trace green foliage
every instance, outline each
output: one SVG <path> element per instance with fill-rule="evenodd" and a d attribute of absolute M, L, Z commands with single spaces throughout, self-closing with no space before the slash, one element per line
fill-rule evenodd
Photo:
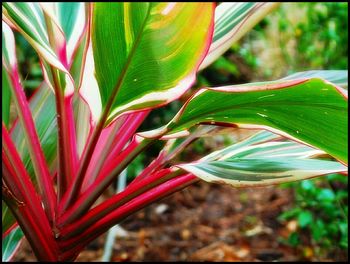
<path fill-rule="evenodd" d="M 348 3 L 335 2 L 315 3 L 302 3 L 300 5 L 306 8 L 308 20 L 307 21 L 298 23 L 295 28 L 295 35 L 298 43 L 297 48 L 298 54 L 297 59 L 297 63 L 305 67 L 320 68 L 329 69 L 327 68 L 338 69 L 343 69 L 348 67 L 348 58 L 343 55 L 348 53 L 348 31 L 343 29 L 348 29 Z M 322 56 L 318 56 L 321 52 Z M 308 65 L 304 65 L 303 61 Z"/>
<path fill-rule="evenodd" d="M 292 246 L 304 246 L 303 241 L 299 238 L 304 234 L 310 234 L 313 244 L 320 249 L 320 253 L 326 254 L 338 248 L 348 249 L 348 222 L 347 218 L 348 212 L 348 194 L 347 189 L 348 179 L 345 175 L 333 174 L 323 178 L 311 180 L 307 180 L 297 183 L 286 184 L 285 187 L 292 187 L 295 191 L 295 202 L 293 207 L 283 213 L 279 217 L 279 221 L 292 220 L 296 220 L 299 227 L 296 231 L 290 234 L 287 242 Z"/>

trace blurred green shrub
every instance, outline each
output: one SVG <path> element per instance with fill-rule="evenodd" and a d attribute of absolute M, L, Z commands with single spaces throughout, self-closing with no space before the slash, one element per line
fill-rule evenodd
<path fill-rule="evenodd" d="M 311 244 L 318 254 L 327 255 L 339 249 L 348 249 L 348 193 L 347 186 L 349 177 L 337 174 L 332 174 L 322 178 L 287 184 L 283 187 L 293 188 L 295 197 L 294 203 L 292 207 L 284 212 L 279 217 L 279 221 L 284 222 L 294 220 L 298 222 L 298 227 L 295 231 L 291 233 L 286 243 L 295 247 L 304 247 L 309 245 L 302 237 L 308 234 L 312 239 Z"/>

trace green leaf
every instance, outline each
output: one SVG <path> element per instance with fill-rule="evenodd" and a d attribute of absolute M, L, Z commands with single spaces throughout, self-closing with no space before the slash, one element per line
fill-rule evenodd
<path fill-rule="evenodd" d="M 9 209 L 4 201 L 2 199 L 2 234 L 4 235 L 5 232 L 9 230 L 9 228 L 11 228 L 16 221 L 13 215 Z"/>
<path fill-rule="evenodd" d="M 319 202 L 324 202 L 328 201 L 331 202 L 335 200 L 335 195 L 333 191 L 329 189 L 324 189 L 320 190 L 320 191 L 317 196 L 317 200 L 321 201 Z"/>
<path fill-rule="evenodd" d="M 129 111 L 156 107 L 170 102 L 181 96 L 190 86 L 195 79 L 195 73 L 206 52 L 211 40 L 211 32 L 213 25 L 214 5 L 210 3 L 133 3 L 94 3 L 92 26 L 92 42 L 96 76 L 99 86 L 103 109 L 107 109 L 109 113 L 107 124 L 114 120 L 117 116 L 125 111 Z"/>
<path fill-rule="evenodd" d="M 324 224 L 321 220 L 317 219 L 311 226 L 311 228 L 312 236 L 315 241 L 319 242 L 325 234 L 325 228 Z"/>
<path fill-rule="evenodd" d="M 18 227 L 15 228 L 15 229 L 10 232 L 11 233 L 4 238 L 3 237 L 2 244 L 2 260 L 3 262 L 7 262 L 10 261 L 13 256 L 16 252 L 18 248 L 23 237 L 23 233 L 21 229 Z"/>
<path fill-rule="evenodd" d="M 303 228 L 309 225 L 313 222 L 313 214 L 312 216 L 311 212 L 307 211 L 302 211 L 298 216 L 298 222 L 300 227 Z"/>
<path fill-rule="evenodd" d="M 261 186 L 276 184 L 311 178 L 317 176 L 346 170 L 347 167 L 338 162 L 309 158 L 324 152 L 291 141 L 285 142 L 273 141 L 263 142 L 263 138 L 267 138 L 269 132 L 261 132 L 240 143 L 238 143 L 208 155 L 196 162 L 185 164 L 176 165 L 176 167 L 183 169 L 208 182 L 226 183 L 236 187 Z"/>
<path fill-rule="evenodd" d="M 222 3 L 218 5 L 215 11 L 215 24 L 213 40 L 209 52 L 200 66 L 200 69 L 203 69 L 209 65 L 226 52 L 229 48 L 249 31 L 268 14 L 277 7 L 280 3 L 267 3 L 245 2 L 236 2 L 234 3 Z"/>
<path fill-rule="evenodd" d="M 11 85 L 8 74 L 7 73 L 5 69 L 3 67 L 2 72 L 2 119 L 4 123 L 7 127 L 9 126 L 10 114 L 11 92 L 11 91 L 9 87 Z"/>
<path fill-rule="evenodd" d="M 22 34 L 38 53 L 42 57 L 52 65 L 62 71 L 67 71 L 65 67 L 59 59 L 55 52 L 51 47 L 49 42 L 49 38 L 47 33 L 44 15 L 39 3 L 34 3 L 16 2 L 18 3 L 3 2 L 2 5 L 3 18 L 9 23 L 15 26 L 18 31 Z"/>
<path fill-rule="evenodd" d="M 200 124 L 232 125 L 245 128 L 263 128 L 295 140 L 300 141 L 322 150 L 347 164 L 348 150 L 348 134 L 347 130 L 348 120 L 347 114 L 348 110 L 347 98 L 329 82 L 317 78 L 288 81 L 281 81 L 255 83 L 214 88 L 208 88 L 202 89 L 189 99 L 176 116 L 164 127 L 154 131 L 146 132 L 140 135 L 147 137 L 159 137 L 163 135 L 175 137 L 188 134 L 188 128 Z"/>

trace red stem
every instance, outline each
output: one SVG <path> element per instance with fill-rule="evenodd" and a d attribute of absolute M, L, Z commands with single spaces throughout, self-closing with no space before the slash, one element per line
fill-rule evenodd
<path fill-rule="evenodd" d="M 9 136 L 3 123 L 2 132 L 3 145 L 2 154 L 2 165 L 3 179 L 5 183 L 2 188 L 3 190 L 3 197 L 6 203 L 14 215 L 18 223 L 21 227 L 32 246 L 35 253 L 40 260 L 56 260 L 57 252 L 57 248 L 49 222 L 42 207 L 40 196 L 36 193 L 35 189 L 14 145 Z"/>
<path fill-rule="evenodd" d="M 136 137 L 114 160 L 103 168 L 101 173 L 93 185 L 90 186 L 85 192 L 81 194 L 76 202 L 65 212 L 63 208 L 59 208 L 61 215 L 64 213 L 70 215 L 67 217 L 67 221 L 71 222 L 82 216 L 86 212 L 89 210 L 89 209 L 102 193 L 111 183 L 125 168 L 137 155 L 153 142 L 152 140 L 142 140 L 141 142 Z M 64 201 L 61 203 L 64 204 Z"/>
<path fill-rule="evenodd" d="M 40 193 L 42 194 L 46 212 L 50 221 L 53 221 L 56 204 L 56 195 L 53 187 L 53 183 L 49 171 L 40 143 L 36 130 L 35 125 L 31 113 L 30 108 L 22 87 L 20 83 L 17 69 L 13 68 L 9 75 L 11 76 L 13 97 L 18 113 L 19 119 L 22 125 L 33 166 L 38 182 Z"/>
<path fill-rule="evenodd" d="M 135 197 L 164 182 L 179 175 L 179 170 L 175 171 L 169 168 L 160 171 L 143 180 L 141 180 L 131 186 L 127 186 L 123 191 L 113 196 L 91 210 L 81 218 L 72 224 L 67 226 L 65 229 L 64 237 L 71 237 L 82 232 L 86 228 L 106 215 Z M 58 220 L 58 225 L 61 227 L 67 225 L 69 218 L 66 217 L 69 216 L 69 211 L 68 213 Z M 72 208 L 72 210 L 76 210 L 76 208 Z"/>
<path fill-rule="evenodd" d="M 129 186 L 133 185 L 141 180 L 145 178 L 151 174 L 156 170 L 160 168 L 161 168 L 164 163 L 164 159 L 166 155 L 165 152 L 162 151 L 158 156 L 158 157 L 153 160 L 138 176 L 133 179 L 133 180 L 129 185 Z"/>
<path fill-rule="evenodd" d="M 113 142 L 113 149 L 110 153 L 107 159 L 106 164 L 107 164 L 112 161 L 114 157 L 118 155 L 126 144 L 132 137 L 141 124 L 148 115 L 149 114 L 151 110 L 144 110 L 146 111 L 137 112 L 129 114 L 128 115 L 123 125 L 118 132 Z"/>
<path fill-rule="evenodd" d="M 77 169 L 78 159 L 75 127 L 73 107 L 73 95 L 67 96 L 64 95 L 62 88 L 58 79 L 58 73 L 52 66 L 51 69 L 54 81 L 57 117 L 58 139 L 58 164 L 59 164 L 57 181 L 58 197 L 58 202 L 61 200 L 69 185 L 73 181 L 73 176 Z"/>
<path fill-rule="evenodd" d="M 69 186 L 67 191 L 63 197 L 60 203 L 61 212 L 62 211 L 66 210 L 77 198 L 80 192 L 81 187 L 87 170 L 94 151 L 104 124 L 108 116 L 108 111 L 104 111 L 102 116 L 94 130 L 89 138 L 87 143 L 86 148 L 83 152 L 82 159 L 81 157 L 79 169 L 73 181 Z"/>
<path fill-rule="evenodd" d="M 87 170 L 83 183 L 82 187 L 81 192 L 84 192 L 87 188 L 87 187 L 93 183 L 101 170 L 106 161 L 107 156 L 111 153 L 113 147 L 114 139 L 115 135 L 119 132 L 122 127 L 122 125 L 126 120 L 126 116 L 121 116 L 110 126 L 102 130 L 101 134 L 98 141 L 92 157 Z"/>
<path fill-rule="evenodd" d="M 103 164 L 108 164 L 112 162 L 115 157 L 119 155 L 122 150 L 146 117 L 149 114 L 150 110 L 146 110 L 144 111 L 131 113 L 126 115 L 124 120 L 120 120 L 120 118 L 118 118 L 114 124 L 109 127 L 104 129 L 102 132 L 98 142 L 85 177 L 82 188 L 82 192 L 86 191 L 89 185 L 90 185 L 95 181 L 96 177 L 96 172 L 102 168 L 98 168 L 93 164 L 98 164 L 98 161 L 102 159 Z M 115 134 L 112 134 L 113 130 L 113 126 L 117 125 L 117 122 L 122 122 L 122 124 Z M 109 144 L 106 144 L 106 142 L 110 137 L 114 137 L 113 141 Z M 100 154 L 103 152 L 107 154 L 107 158 L 102 158 Z M 108 149 L 106 152 L 106 147 Z"/>
<path fill-rule="evenodd" d="M 105 232 L 114 225 L 117 224 L 131 214 L 155 201 L 184 188 L 198 180 L 198 178 L 191 174 L 186 174 L 172 179 L 134 198 L 134 199 L 110 213 L 98 221 L 94 223 L 84 232 L 80 235 L 68 240 L 63 240 L 59 242 L 61 249 L 67 249 L 67 254 L 71 251 L 81 250 L 84 247 L 90 242 Z M 60 239 L 64 239 L 64 235 L 62 235 Z"/>

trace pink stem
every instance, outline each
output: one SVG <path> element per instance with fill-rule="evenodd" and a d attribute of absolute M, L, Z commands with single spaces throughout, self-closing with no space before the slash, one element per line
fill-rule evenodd
<path fill-rule="evenodd" d="M 35 189 L 14 145 L 9 136 L 3 123 L 2 131 L 3 147 L 2 151 L 3 177 L 5 185 L 3 183 L 3 198 L 15 216 L 18 223 L 26 235 L 31 244 L 36 255 L 42 260 L 56 260 L 56 256 L 57 248 L 49 222 L 42 207 L 40 196 L 36 193 Z"/>
<path fill-rule="evenodd" d="M 172 179 L 134 198 L 134 199 L 110 213 L 98 221 L 94 223 L 82 234 L 71 239 L 66 240 L 59 242 L 61 248 L 65 249 L 76 250 L 80 250 L 84 247 L 90 242 L 105 232 L 111 227 L 116 224 L 117 224 L 131 214 L 155 201 L 186 187 L 191 184 L 198 180 L 198 178 L 191 174 L 186 174 Z M 63 234 L 67 232 L 62 229 Z M 64 235 L 61 236 L 62 239 L 64 239 Z"/>
<path fill-rule="evenodd" d="M 158 157 L 153 160 L 138 176 L 133 179 L 133 181 L 128 185 L 132 185 L 142 180 L 151 174 L 158 169 L 161 168 L 164 162 L 164 158 L 166 157 L 166 153 L 162 152 L 158 155 Z"/>
<path fill-rule="evenodd" d="M 106 160 L 107 156 L 109 155 L 112 150 L 113 146 L 113 139 L 118 132 L 121 128 L 122 124 L 126 122 L 126 116 L 121 116 L 108 127 L 102 130 L 102 131 L 93 154 L 84 179 L 82 187 L 81 192 L 84 192 L 87 188 L 90 185 L 94 182 Z"/>
<path fill-rule="evenodd" d="M 76 202 L 66 211 L 62 207 L 58 207 L 61 214 L 69 212 L 69 217 L 70 221 L 76 220 L 78 218 L 87 211 L 98 198 L 102 193 L 111 183 L 125 168 L 139 153 L 153 142 L 150 140 L 143 140 L 141 141 L 135 137 L 129 145 L 114 159 L 111 163 L 106 165 L 102 170 L 101 175 L 97 179 L 85 192 L 81 194 Z M 63 199 L 61 206 L 66 202 Z"/>
<path fill-rule="evenodd" d="M 53 187 L 53 183 L 49 171 L 40 143 L 36 130 L 35 125 L 31 113 L 28 102 L 25 95 L 22 87 L 19 81 L 19 78 L 17 68 L 14 68 L 10 74 L 13 88 L 12 89 L 14 101 L 18 112 L 19 119 L 23 128 L 26 140 L 36 177 L 38 178 L 38 183 L 40 192 L 43 196 L 43 202 L 45 206 L 45 209 L 50 220 L 52 222 L 56 205 L 56 195 Z"/>
<path fill-rule="evenodd" d="M 118 130 L 115 135 L 112 134 L 114 125 L 115 127 L 120 118 L 110 126 L 102 131 L 101 135 L 98 142 L 86 174 L 82 188 L 82 191 L 85 191 L 90 184 L 95 180 L 95 176 L 96 166 L 95 166 L 101 158 L 101 153 L 105 151 L 108 147 L 107 155 L 108 154 L 107 158 L 102 160 L 104 160 L 103 164 L 109 164 L 122 150 L 146 117 L 149 114 L 150 110 L 147 110 L 139 112 L 131 113 L 126 115 L 126 119 L 122 120 L 122 124 Z M 114 137 L 112 143 L 106 146 L 107 139 L 111 138 L 109 137 Z M 97 169 L 100 171 L 100 168 Z M 110 150 L 110 146 L 112 149 Z"/>
<path fill-rule="evenodd" d="M 73 180 L 73 176 L 77 170 L 78 160 L 77 146 L 76 137 L 74 117 L 73 106 L 73 95 L 65 96 L 62 89 L 60 85 L 58 73 L 51 67 L 54 83 L 56 104 L 57 116 L 58 138 L 58 163 L 59 165 L 57 181 L 58 197 L 58 202 L 61 200 L 69 185 Z"/>
<path fill-rule="evenodd" d="M 102 203 L 91 210 L 81 218 L 75 222 L 65 229 L 68 236 L 70 237 L 75 235 L 83 230 L 109 213 L 120 206 L 124 204 L 132 199 L 136 196 L 141 194 L 157 185 L 161 184 L 163 182 L 179 175 L 178 171 L 169 168 L 160 171 L 143 180 L 141 180 L 131 186 L 127 186 L 123 191 L 115 195 Z M 67 214 L 63 215 L 58 221 L 59 228 L 65 225 L 70 222 L 69 216 L 71 212 L 67 212 Z M 72 208 L 72 210 L 76 210 L 76 208 Z"/>
<path fill-rule="evenodd" d="M 146 111 L 137 112 L 129 114 L 123 125 L 120 129 L 113 142 L 113 149 L 109 155 L 107 160 L 106 162 L 107 164 L 112 161 L 113 158 L 118 155 L 126 144 L 134 134 L 138 128 L 144 120 L 147 117 L 151 110 L 144 110 Z"/>

